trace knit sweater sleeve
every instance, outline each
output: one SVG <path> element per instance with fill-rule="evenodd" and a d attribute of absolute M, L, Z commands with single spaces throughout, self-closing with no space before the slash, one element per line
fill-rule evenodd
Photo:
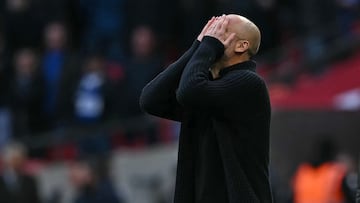
<path fill-rule="evenodd" d="M 143 88 L 140 98 L 139 102 L 142 109 L 144 111 L 155 116 L 177 121 L 182 121 L 182 108 L 177 101 L 175 92 L 178 87 L 179 81 L 184 68 L 198 47 L 200 43 L 198 40 L 195 40 L 190 49 L 185 52 L 179 59 L 170 65 L 162 72 L 158 75 Z"/>
<path fill-rule="evenodd" d="M 220 41 L 212 37 L 206 36 L 186 66 L 181 77 L 178 90 L 177 90 L 176 94 L 178 102 L 183 106 L 189 108 L 222 108 L 228 105 L 233 105 L 241 99 L 245 92 L 259 84 L 259 80 L 255 73 L 245 70 L 232 72 L 214 80 L 211 79 L 209 73 L 209 68 L 223 55 L 224 47 Z"/>

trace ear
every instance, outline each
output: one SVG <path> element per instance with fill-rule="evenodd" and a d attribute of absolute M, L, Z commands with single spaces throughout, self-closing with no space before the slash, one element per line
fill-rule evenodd
<path fill-rule="evenodd" d="M 235 48 L 235 52 L 239 52 L 241 53 L 245 52 L 249 49 L 250 45 L 249 41 L 245 40 L 238 40 L 236 43 Z"/>

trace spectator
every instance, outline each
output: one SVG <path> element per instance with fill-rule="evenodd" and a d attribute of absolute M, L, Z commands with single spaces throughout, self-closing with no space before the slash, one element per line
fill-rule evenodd
<path fill-rule="evenodd" d="M 86 20 L 85 35 L 84 37 L 85 41 L 85 49 L 88 53 L 92 53 L 100 51 L 104 53 L 106 57 L 113 59 L 122 59 L 123 53 L 123 45 L 122 41 L 124 33 L 124 0 L 80 0 L 80 6 L 82 10 Z"/>
<path fill-rule="evenodd" d="M 70 91 L 75 88 L 75 84 L 78 71 L 77 59 L 76 54 L 70 51 L 67 45 L 67 31 L 65 25 L 61 22 L 52 22 L 46 26 L 44 32 L 45 46 L 42 61 L 42 73 L 45 83 L 44 111 L 46 113 L 48 129 L 51 129 L 60 124 L 57 122 L 64 122 L 70 118 L 71 112 L 71 98 L 69 94 Z"/>
<path fill-rule="evenodd" d="M 122 203 L 123 201 L 119 195 L 115 191 L 115 189 L 108 175 L 108 168 L 102 162 L 97 164 L 99 170 L 95 170 L 95 164 L 92 165 L 88 162 L 83 161 L 79 161 L 72 164 L 70 168 L 70 180 L 72 184 L 76 190 L 76 194 L 73 202 L 76 203 Z"/>
<path fill-rule="evenodd" d="M 163 58 L 159 53 L 157 49 L 157 39 L 154 32 L 150 27 L 144 25 L 140 25 L 132 32 L 131 47 L 132 55 L 126 69 L 127 84 L 128 90 L 127 99 L 128 115 L 133 117 L 134 116 L 143 115 L 143 114 L 138 104 L 140 95 L 142 89 L 156 74 L 160 72 L 163 65 Z"/>
<path fill-rule="evenodd" d="M 337 150 L 333 141 L 328 138 L 324 138 L 315 145 L 314 151 L 311 155 L 313 160 L 308 163 L 304 163 L 299 166 L 293 180 L 293 203 L 303 203 L 314 202 L 318 203 L 339 202 L 345 202 L 348 191 L 351 191 L 344 182 L 346 179 L 347 169 L 345 165 L 335 160 L 337 154 Z"/>
<path fill-rule="evenodd" d="M 42 104 L 44 89 L 44 85 L 42 80 L 38 72 L 38 59 L 35 52 L 33 50 L 26 48 L 18 50 L 15 55 L 14 66 L 15 74 L 11 81 L 10 87 L 11 93 L 11 104 L 13 116 L 14 128 L 13 127 L 15 137 L 18 138 L 40 132 L 43 130 L 43 117 Z"/>
<path fill-rule="evenodd" d="M 112 90 L 113 90 L 105 73 L 105 61 L 101 56 L 95 55 L 87 57 L 79 80 L 76 86 L 73 97 L 73 114 L 75 119 L 75 123 L 80 126 L 86 128 L 96 124 L 102 123 L 112 115 L 114 106 L 112 98 Z M 107 153 L 110 148 L 110 142 L 108 137 L 104 131 L 100 129 L 98 130 L 89 132 L 87 136 L 82 138 L 79 142 L 80 155 L 93 154 L 100 154 Z"/>
<path fill-rule="evenodd" d="M 26 160 L 26 152 L 25 147 L 17 143 L 12 143 L 5 147 L 2 156 L 4 168 L 0 181 L 0 202 L 7 203 L 38 203 L 40 202 L 38 194 L 37 184 L 35 179 L 31 176 L 26 174 L 23 169 L 23 165 Z"/>
<path fill-rule="evenodd" d="M 184 35 L 182 27 L 184 18 L 190 17 L 192 20 L 191 22 L 198 22 L 203 23 L 203 21 L 195 16 L 191 18 L 190 13 L 182 13 L 179 2 L 182 1 L 154 0 L 150 1 L 146 0 L 138 0 L 134 1 L 126 1 L 126 25 L 128 29 L 126 34 L 127 39 L 131 40 L 133 32 L 139 25 L 147 25 L 153 29 L 157 34 L 161 40 L 161 45 L 167 46 L 171 49 L 172 44 L 168 41 L 173 40 L 177 42 L 177 37 L 183 37 Z M 200 1 L 188 1 L 185 3 L 192 4 L 203 5 L 199 8 L 203 9 L 207 9 L 211 5 L 208 0 L 206 2 L 206 6 L 204 6 L 204 3 L 196 4 Z M 199 13 L 202 13 L 202 10 L 195 10 Z M 191 28 L 193 27 L 186 24 L 187 28 Z M 131 46 L 130 51 L 131 53 Z"/>
<path fill-rule="evenodd" d="M 8 104 L 7 100 L 8 96 L 8 88 L 5 74 L 4 73 L 0 71 L 0 133 L 0 148 L 9 140 L 12 134 L 11 119 L 11 115 Z"/>
<path fill-rule="evenodd" d="M 296 0 L 298 16 L 298 34 L 305 36 L 302 49 L 305 56 L 305 60 L 310 71 L 314 73 L 318 73 L 323 71 L 325 60 L 326 59 L 325 54 L 331 44 L 327 43 L 327 40 L 333 37 L 338 31 L 336 28 L 335 11 L 335 0 L 328 1 L 325 3 L 321 0 Z"/>
<path fill-rule="evenodd" d="M 3 36 L 1 28 L 0 29 L 0 133 L 0 148 L 7 142 L 11 135 L 11 115 L 9 109 L 9 74 L 9 70 L 8 66 L 5 61 L 7 57 L 5 55 L 5 48 Z"/>
<path fill-rule="evenodd" d="M 126 116 L 128 118 L 132 118 L 142 116 L 144 115 L 139 106 L 139 98 L 143 87 L 153 78 L 160 72 L 163 65 L 163 59 L 157 50 L 157 38 L 154 32 L 150 27 L 144 25 L 140 25 L 136 27 L 132 34 L 131 45 L 132 55 L 127 65 L 126 70 L 126 88 L 127 86 L 126 102 L 125 106 L 127 107 Z M 135 132 L 128 135 L 130 140 L 140 138 L 145 138 L 147 143 L 153 143 L 157 141 L 155 125 L 145 131 Z"/>
<path fill-rule="evenodd" d="M 357 184 L 357 177 L 358 179 L 356 167 L 356 162 L 351 155 L 347 154 L 341 154 L 337 156 L 337 161 L 341 164 L 343 164 L 346 168 L 346 173 L 344 179 L 342 183 L 342 187 L 344 188 L 344 195 L 345 203 L 355 203 L 356 190 Z"/>
<path fill-rule="evenodd" d="M 97 123 L 104 121 L 111 111 L 112 105 L 110 97 L 110 88 L 104 71 L 105 67 L 105 63 L 104 59 L 100 56 L 94 55 L 95 56 L 90 56 L 85 59 L 85 64 L 76 87 L 74 96 L 73 105 L 75 118 L 78 123 L 86 124 L 90 124 Z"/>

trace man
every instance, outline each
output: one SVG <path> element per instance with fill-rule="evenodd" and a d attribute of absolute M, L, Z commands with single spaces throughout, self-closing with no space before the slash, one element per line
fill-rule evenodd
<path fill-rule="evenodd" d="M 236 15 L 225 15 L 210 19 L 190 49 L 179 59 L 144 87 L 140 100 L 140 105 L 146 112 L 161 117 L 182 122 L 179 144 L 179 152 L 175 196 L 174 203 L 213 203 L 273 202 L 268 178 L 270 107 L 267 89 L 263 81 L 255 72 L 255 63 L 249 59 L 258 52 L 260 41 L 260 32 L 256 25 L 244 17 Z"/>
<path fill-rule="evenodd" d="M 354 203 L 355 201 L 355 188 L 353 188 L 350 179 L 352 172 L 352 160 L 348 156 L 339 154 L 335 140 L 331 139 L 329 135 L 326 135 L 315 142 L 308 161 L 301 163 L 297 169 L 291 182 L 292 184 L 292 203 L 306 203 L 310 202 L 323 203 L 335 203 L 339 202 Z"/>
<path fill-rule="evenodd" d="M 120 203 L 124 202 L 115 189 L 112 181 L 108 174 L 108 170 L 106 158 L 101 160 L 88 161 L 82 160 L 78 161 L 71 164 L 69 172 L 70 181 L 73 186 L 75 190 L 75 194 L 74 198 L 72 202 L 75 203 Z"/>
<path fill-rule="evenodd" d="M 23 165 L 26 160 L 26 150 L 24 146 L 18 143 L 11 143 L 4 147 L 2 155 L 3 160 L 3 169 L 2 174 L 0 178 L 0 203 L 39 203 L 40 201 L 37 185 L 35 178 L 27 174 L 23 170 Z"/>

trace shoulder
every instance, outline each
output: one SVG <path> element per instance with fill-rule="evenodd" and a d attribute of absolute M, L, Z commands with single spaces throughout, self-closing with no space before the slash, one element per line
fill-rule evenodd
<path fill-rule="evenodd" d="M 232 71 L 228 74 L 224 76 L 224 79 L 228 80 L 232 80 L 239 83 L 244 84 L 251 86 L 257 86 L 266 87 L 264 79 L 255 72 L 250 70 L 235 70 L 233 71 Z"/>

